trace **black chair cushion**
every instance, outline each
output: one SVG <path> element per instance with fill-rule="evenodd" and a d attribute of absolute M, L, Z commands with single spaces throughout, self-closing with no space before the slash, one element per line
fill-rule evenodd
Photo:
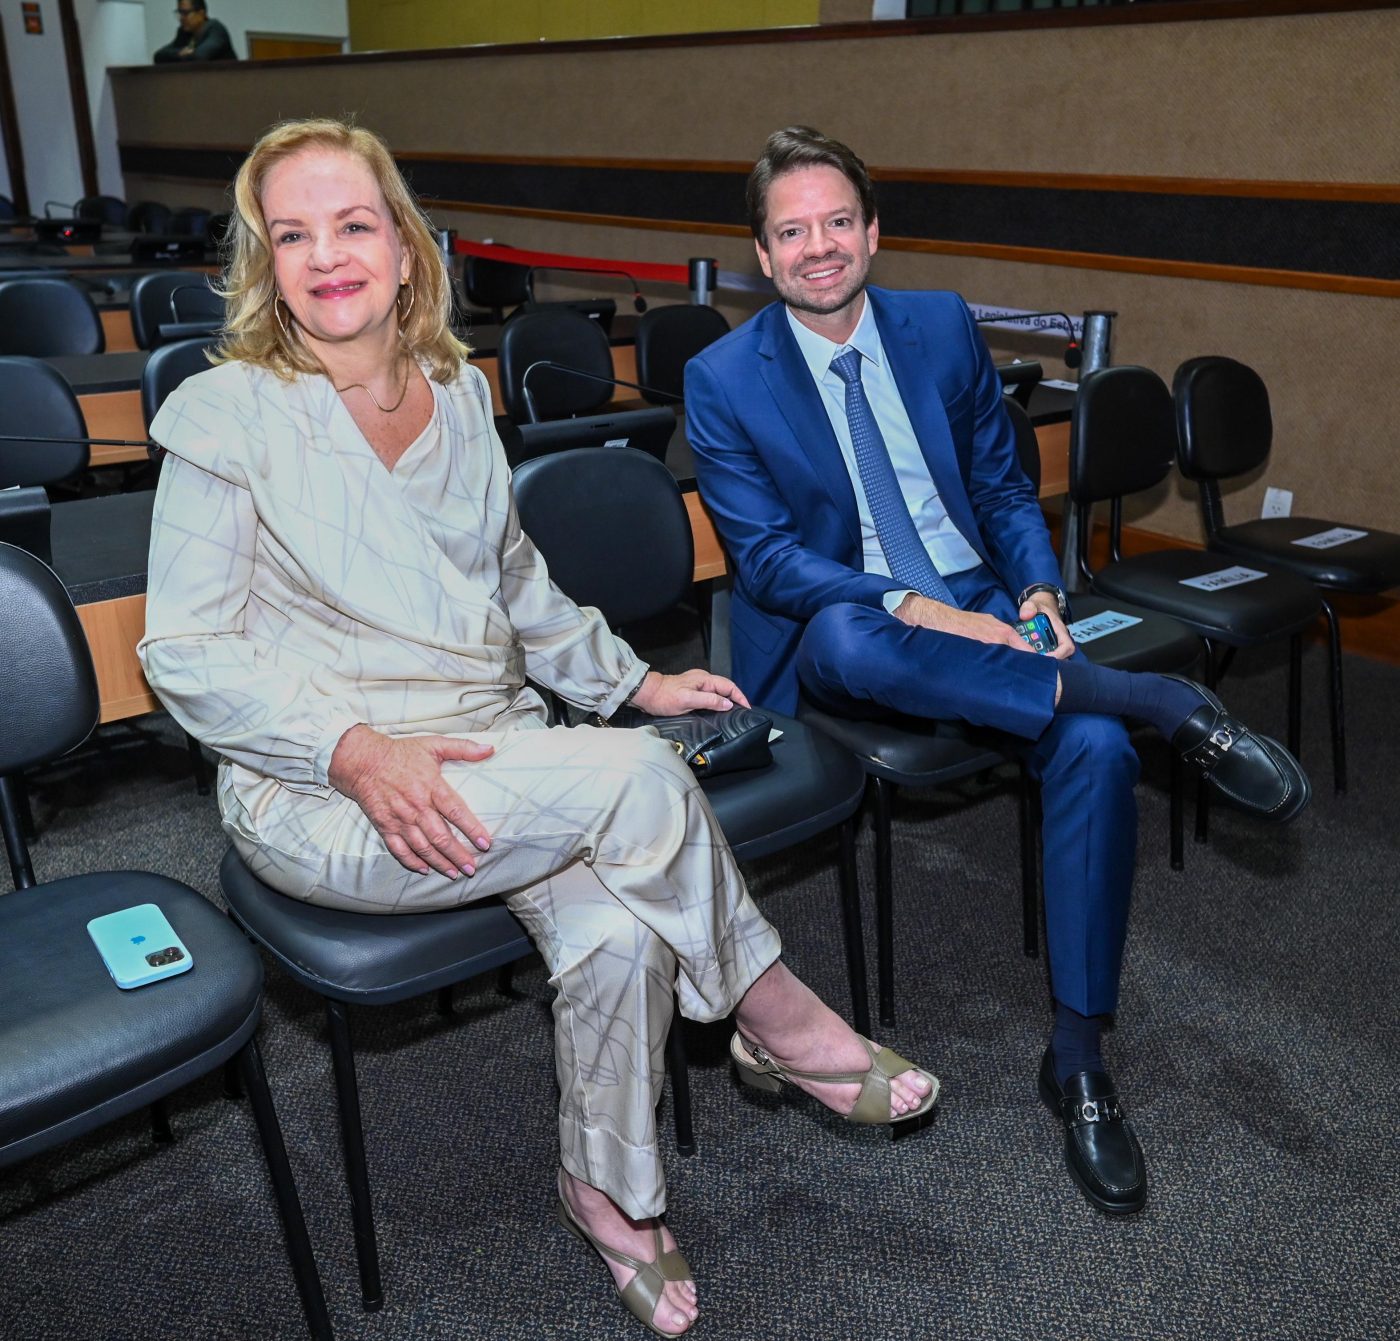
<path fill-rule="evenodd" d="M 1165 478 L 1175 463 L 1177 430 L 1171 394 L 1155 371 L 1127 365 L 1097 370 L 1081 380 L 1072 412 L 1070 434 L 1070 497 L 1074 502 L 1090 504 L 1151 488 Z"/>
<path fill-rule="evenodd" d="M 105 337 L 99 316 L 86 292 L 68 280 L 49 277 L 34 277 L 0 281 L 0 355 L 24 355 L 39 358 L 63 355 L 82 355 L 102 353 L 105 349 Z"/>
<path fill-rule="evenodd" d="M 1006 754 L 996 746 L 999 733 L 975 731 L 955 722 L 902 716 L 859 718 L 831 714 L 803 699 L 798 707 L 799 720 L 833 739 L 857 759 L 865 773 L 902 786 L 938 786 L 1005 762 Z"/>
<path fill-rule="evenodd" d="M 1200 634 L 1236 646 L 1247 646 L 1301 630 L 1321 613 L 1321 602 L 1315 587 L 1292 574 L 1269 571 L 1265 577 L 1210 591 L 1182 584 L 1184 579 L 1202 577 L 1235 565 L 1223 555 L 1193 549 L 1159 551 L 1127 558 L 1107 566 L 1093 576 L 1093 589 L 1098 594 L 1133 602 L 1172 616 Z M 1262 564 L 1242 565 L 1262 569 Z"/>
<path fill-rule="evenodd" d="M 671 397 L 683 398 L 684 369 L 687 362 L 729 331 L 730 327 L 725 317 L 713 307 L 697 304 L 678 304 L 650 309 L 638 321 L 636 331 L 636 349 L 637 381 L 645 387 L 664 393 L 658 396 L 643 391 L 645 398 L 657 404 L 673 404 Z"/>
<path fill-rule="evenodd" d="M 223 300 L 209 287 L 210 277 L 198 271 L 179 270 L 145 274 L 137 278 L 130 291 L 130 316 L 134 339 L 139 349 L 151 349 L 169 341 L 162 339 L 160 328 L 165 325 L 196 320 L 222 320 Z"/>
<path fill-rule="evenodd" d="M 513 475 L 513 488 L 522 528 L 540 549 L 556 583 L 579 605 L 597 607 L 611 627 L 622 627 L 666 612 L 689 593 L 694 570 L 693 545 L 688 515 L 676 481 L 664 465 L 640 451 L 611 448 L 580 448 L 539 457 L 522 463 Z"/>
<path fill-rule="evenodd" d="M 75 1137 L 150 1103 L 220 1065 L 249 1040 L 258 1020 L 263 974 L 258 956 L 239 931 L 204 898 L 183 884 L 146 872 L 114 872 L 71 877 L 0 896 L 0 1166 Z M 143 903 L 157 904 L 191 954 L 191 971 L 130 991 L 117 988 L 85 928 L 90 919 Z"/>
<path fill-rule="evenodd" d="M 1135 671 L 1177 672 L 1193 667 L 1204 650 L 1199 635 L 1170 617 L 1129 602 L 1091 594 L 1076 594 L 1071 597 L 1071 613 L 1075 622 L 1111 611 L 1138 618 L 1141 622 L 1078 645 L 1078 652 L 1094 664 L 1116 669 Z"/>
<path fill-rule="evenodd" d="M 324 997 L 349 1003 L 390 1004 L 448 986 L 513 961 L 534 949 L 523 928 L 496 898 L 440 912 L 378 915 L 329 909 L 283 895 L 259 881 L 232 848 L 225 855 L 220 871 L 221 886 L 235 920 L 274 956 L 290 976 Z"/>
<path fill-rule="evenodd" d="M 1347 524 L 1307 517 L 1260 519 L 1219 529 L 1211 542 L 1211 549 L 1246 560 L 1253 557 L 1273 568 L 1284 569 L 1318 585 L 1347 592 L 1376 594 L 1400 585 L 1400 534 L 1369 529 L 1364 536 L 1332 547 L 1320 549 L 1294 543 L 1297 539 L 1314 536 Z"/>
<path fill-rule="evenodd" d="M 498 370 L 503 406 L 514 423 L 530 422 L 532 418 L 524 393 L 525 376 L 536 362 L 549 361 L 592 376 L 577 376 L 547 368 L 538 369 L 529 376 L 528 386 L 539 420 L 596 412 L 613 398 L 615 388 L 597 378 L 610 379 L 615 375 L 608 338 L 595 322 L 565 306 L 518 314 L 501 328 L 498 355 Z"/>
<path fill-rule="evenodd" d="M 90 453 L 85 440 L 65 443 L 23 441 L 24 437 L 86 439 L 87 427 L 72 387 L 57 369 L 37 358 L 17 356 L 0 357 L 0 434 L 22 440 L 0 442 L 0 488 L 57 483 L 80 474 L 88 468 Z"/>
<path fill-rule="evenodd" d="M 207 355 L 218 343 L 217 335 L 210 334 L 172 343 L 163 344 L 153 352 L 142 369 L 141 400 L 143 419 L 148 429 L 163 403 L 187 378 L 208 370 L 212 366 Z"/>
<path fill-rule="evenodd" d="M 772 745 L 773 763 L 766 768 L 724 775 L 702 784 L 723 833 L 739 860 L 756 859 L 790 847 L 840 824 L 855 812 L 863 796 L 866 775 L 854 757 L 828 737 L 791 718 L 761 708 L 784 735 Z"/>
<path fill-rule="evenodd" d="M 1214 481 L 1244 474 L 1262 465 L 1268 457 L 1272 439 L 1272 417 L 1267 389 L 1261 377 L 1251 367 L 1227 357 L 1209 356 L 1190 359 L 1177 368 L 1173 381 L 1173 395 L 1177 416 L 1179 469 L 1186 478 L 1198 481 Z"/>
<path fill-rule="evenodd" d="M 33 555 L 11 545 L 0 544 L 0 664 L 5 667 L 5 723 L 0 732 L 0 775 L 14 773 L 60 756 L 85 740 L 98 723 L 99 703 L 96 679 L 86 640 L 70 597 L 56 574 Z"/>

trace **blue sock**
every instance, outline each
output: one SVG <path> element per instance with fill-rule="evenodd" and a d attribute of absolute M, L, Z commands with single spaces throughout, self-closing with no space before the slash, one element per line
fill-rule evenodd
<path fill-rule="evenodd" d="M 1168 740 L 1204 700 L 1190 685 L 1154 673 L 1130 672 L 1098 666 L 1080 654 L 1059 663 L 1061 694 L 1055 712 L 1060 713 L 1093 713 L 1140 720 L 1154 727 Z"/>
<path fill-rule="evenodd" d="M 1052 1062 L 1057 1082 L 1062 1086 L 1070 1076 L 1083 1071 L 1104 1071 L 1100 1050 L 1101 1031 L 1104 1016 L 1085 1016 L 1057 1001 L 1055 1022 L 1051 1042 Z"/>

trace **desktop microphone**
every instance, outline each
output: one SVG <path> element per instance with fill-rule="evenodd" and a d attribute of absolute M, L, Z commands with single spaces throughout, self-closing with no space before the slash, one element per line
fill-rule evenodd
<path fill-rule="evenodd" d="M 57 207 L 68 212 L 66 217 L 76 217 L 77 202 L 68 203 L 49 200 L 44 202 L 45 219 L 54 217 L 51 213 L 51 207 Z"/>
<path fill-rule="evenodd" d="M 1045 312 L 995 314 L 975 319 L 977 324 L 995 324 L 1021 322 L 1037 318 L 1057 318 L 1064 326 L 1067 334 L 1068 342 L 1063 355 L 1063 361 L 1070 369 L 1077 369 L 1082 364 L 1082 351 L 1074 330 L 1073 324 L 1067 314 L 1061 311 L 1043 311 Z"/>
<path fill-rule="evenodd" d="M 536 369 L 543 368 L 580 377 L 594 382 L 638 390 L 646 394 L 658 396 L 677 403 L 683 403 L 684 398 L 673 393 L 612 377 L 607 377 L 547 360 L 537 360 L 526 368 L 521 378 L 521 391 L 532 423 L 541 422 L 534 396 L 528 385 L 530 376 Z"/>
<path fill-rule="evenodd" d="M 536 273 L 547 271 L 566 271 L 575 273 L 608 274 L 624 278 L 632 286 L 634 307 L 639 314 L 646 312 L 647 304 L 634 277 L 624 269 L 599 269 L 592 267 L 550 266 L 530 266 L 526 279 L 526 285 L 531 301 L 535 301 L 533 289 L 533 278 Z"/>
<path fill-rule="evenodd" d="M 159 444 L 150 439 L 140 440 L 127 440 L 104 438 L 80 437 L 51 437 L 23 434 L 0 434 L 0 442 L 28 443 L 48 445 L 85 445 L 90 446 L 143 447 L 152 461 L 160 461 L 165 449 Z"/>

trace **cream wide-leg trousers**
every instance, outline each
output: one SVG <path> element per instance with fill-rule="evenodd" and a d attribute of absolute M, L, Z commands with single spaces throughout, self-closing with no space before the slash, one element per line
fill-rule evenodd
<path fill-rule="evenodd" d="M 568 1172 L 603 1190 L 630 1216 L 643 1219 L 665 1210 L 664 1180 L 657 1148 L 654 1113 L 664 1076 L 664 1049 L 676 995 L 684 1017 L 707 1022 L 725 1017 L 781 952 L 778 934 L 754 906 L 711 810 L 685 763 L 652 732 L 585 728 L 470 733 L 470 739 L 495 746 L 495 755 L 478 763 L 448 762 L 444 774 L 491 835 L 490 851 L 480 855 L 475 876 L 451 881 L 436 873 L 420 876 L 400 866 L 355 802 L 336 796 L 339 810 L 277 843 L 228 828 L 253 873 L 274 887 L 323 905 L 367 913 L 422 912 L 499 895 L 526 927 L 544 958 L 557 993 L 554 1008 L 561 1158 Z"/>

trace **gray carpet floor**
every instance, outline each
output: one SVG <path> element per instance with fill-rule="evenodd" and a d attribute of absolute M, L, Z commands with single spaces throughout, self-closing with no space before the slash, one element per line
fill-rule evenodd
<path fill-rule="evenodd" d="M 899 1025 L 885 1039 L 941 1075 L 944 1099 L 929 1130 L 893 1145 L 880 1130 L 850 1128 L 808 1101 L 741 1093 L 725 1064 L 722 1028 L 690 1030 L 698 1154 L 675 1155 L 666 1103 L 659 1114 L 674 1228 L 701 1284 L 699 1337 L 828 1339 L 929 1337 L 1376 1338 L 1400 1333 L 1398 926 L 1400 670 L 1348 659 L 1352 794 L 1332 795 L 1321 654 L 1308 654 L 1306 759 L 1317 787 L 1310 812 L 1281 833 L 1217 810 L 1209 846 L 1188 843 L 1185 873 L 1168 869 L 1165 747 L 1144 735 L 1139 863 L 1119 1025 L 1108 1040 L 1110 1062 L 1150 1160 L 1150 1203 L 1143 1215 L 1115 1221 L 1090 1209 L 1065 1174 L 1057 1125 L 1036 1099 L 1033 1079 L 1050 1020 L 1044 966 L 1021 955 L 1015 800 L 1008 775 L 901 799 L 895 823 Z M 461 988 L 456 1017 L 441 1019 L 431 998 L 356 1016 L 360 1075 L 388 1298 L 381 1314 L 361 1313 L 321 1012 L 316 1000 L 270 971 L 262 1045 L 339 1338 L 624 1338 L 645 1335 L 614 1300 L 602 1266 L 553 1224 L 554 1089 L 547 982 L 534 959 L 521 966 L 511 998 L 483 980 Z M 304 1335 L 247 1103 L 225 1101 L 213 1076 L 172 1100 L 175 1145 L 156 1147 L 138 1116 L 0 1175 L 0 1336 L 10 1339 L 291 1338 Z M 218 903 L 217 866 L 224 847 L 212 800 L 194 794 L 178 734 L 154 717 L 141 730 L 104 729 L 96 751 L 37 780 L 39 879 L 105 868 L 146 867 L 186 881 Z M 784 935 L 789 963 L 843 1010 L 847 1004 L 831 842 L 751 867 L 756 898 Z M 1242 659 L 1226 682 L 1227 700 L 1265 732 L 1283 734 L 1284 670 L 1265 655 Z M 869 913 L 871 842 L 866 830 L 861 851 Z"/>

